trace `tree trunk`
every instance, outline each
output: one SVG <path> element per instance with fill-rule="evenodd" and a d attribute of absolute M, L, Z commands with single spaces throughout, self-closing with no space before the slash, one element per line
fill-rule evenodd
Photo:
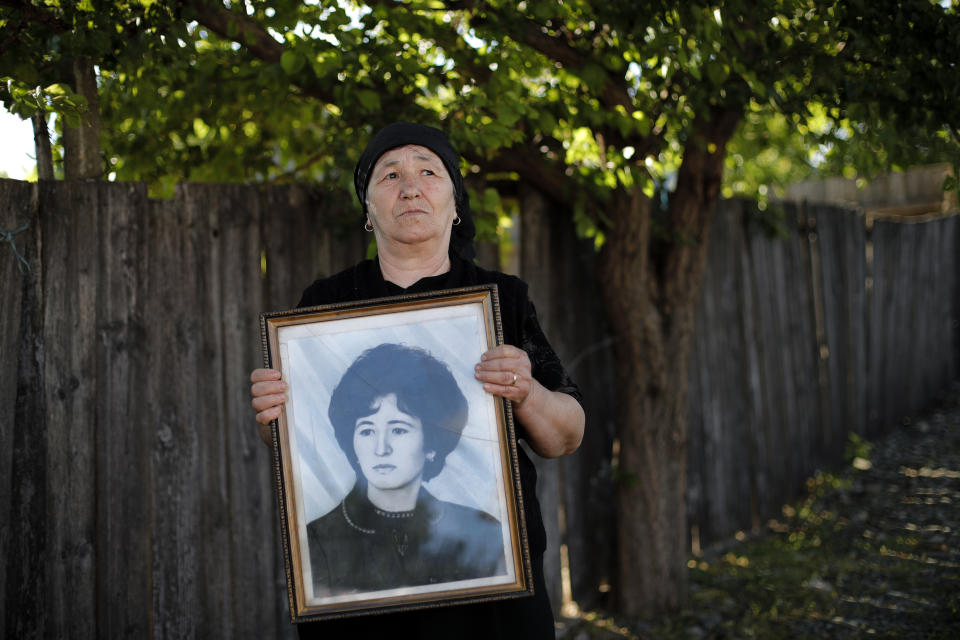
<path fill-rule="evenodd" d="M 724 149 L 739 120 L 738 110 L 718 111 L 708 119 L 698 121 L 685 150 L 675 191 L 671 196 L 666 235 L 656 240 L 651 233 L 652 204 L 637 185 L 630 194 L 618 192 L 613 199 L 611 228 L 601 253 L 598 272 L 607 318 L 617 342 L 614 351 L 617 438 L 619 445 L 614 472 L 617 486 L 618 532 L 618 587 L 616 597 L 618 610 L 626 615 L 648 617 L 676 607 L 686 595 L 687 528 L 685 503 L 687 448 L 687 374 L 695 311 L 706 264 L 707 242 L 711 219 L 719 198 Z"/>
<path fill-rule="evenodd" d="M 620 448 L 617 493 L 619 551 L 618 556 L 620 571 L 618 601 L 619 609 L 628 615 L 649 617 L 659 612 L 676 608 L 686 596 L 687 527 L 685 502 L 686 482 L 686 401 L 687 395 L 686 366 L 678 361 L 686 359 L 688 348 L 672 349 L 678 362 L 666 370 L 668 384 L 662 389 L 654 389 L 631 377 L 617 365 L 620 405 L 617 412 Z"/>
<path fill-rule="evenodd" d="M 678 605 L 686 590 L 685 484 L 686 480 L 686 358 L 690 342 L 690 330 L 670 332 L 664 312 L 657 307 L 658 290 L 649 256 L 651 202 L 637 191 L 631 198 L 624 198 L 614 204 L 614 226 L 607 238 L 598 266 L 607 317 L 617 341 L 614 351 L 617 438 L 620 445 L 614 471 L 617 487 L 619 584 L 616 594 L 618 611 L 631 616 L 645 616 Z"/>
<path fill-rule="evenodd" d="M 47 122 L 47 116 L 44 111 L 38 110 L 31 118 L 33 126 L 38 180 L 50 180 L 54 179 L 52 153 Z"/>
<path fill-rule="evenodd" d="M 72 61 L 71 67 L 66 74 L 75 91 L 87 100 L 87 111 L 83 116 L 83 122 L 80 127 L 74 128 L 64 125 L 62 129 L 64 150 L 64 175 L 66 180 L 96 179 L 101 177 L 102 171 L 99 149 L 99 139 L 100 121 L 97 83 L 93 65 L 89 59 L 77 58 Z"/>

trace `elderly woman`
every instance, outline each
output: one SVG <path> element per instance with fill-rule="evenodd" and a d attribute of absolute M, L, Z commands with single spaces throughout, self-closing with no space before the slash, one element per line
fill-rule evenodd
<path fill-rule="evenodd" d="M 313 284 L 304 291 L 300 307 L 483 284 L 496 283 L 499 291 L 504 344 L 484 353 L 474 373 L 487 392 L 512 400 L 519 436 L 540 456 L 552 458 L 571 453 L 579 446 L 584 430 L 584 414 L 579 402 L 579 391 L 567 375 L 541 329 L 525 283 L 515 277 L 477 267 L 472 261 L 474 229 L 458 156 L 443 133 L 435 128 L 409 123 L 394 123 L 379 131 L 367 145 L 353 173 L 356 191 L 365 215 L 365 228 L 376 236 L 378 256 Z M 394 634 L 422 638 L 554 638 L 553 618 L 543 578 L 543 556 L 546 540 L 539 504 L 535 498 L 536 470 L 522 448 L 517 448 L 536 592 L 532 597 L 302 625 L 298 629 L 301 637 L 364 637 L 375 634 Z M 269 442 L 268 423 L 279 416 L 286 386 L 277 370 L 258 369 L 251 374 L 251 396 L 264 439 Z"/>
<path fill-rule="evenodd" d="M 482 511 L 436 499 L 421 484 L 440 473 L 448 454 L 455 449 L 467 421 L 468 403 L 447 366 L 422 349 L 394 344 L 383 344 L 365 351 L 346 371 L 331 397 L 328 413 L 338 443 L 357 473 L 357 483 L 338 507 L 307 525 L 308 544 L 315 595 L 377 590 L 393 587 L 442 583 L 503 574 L 505 570 L 499 521 Z"/>

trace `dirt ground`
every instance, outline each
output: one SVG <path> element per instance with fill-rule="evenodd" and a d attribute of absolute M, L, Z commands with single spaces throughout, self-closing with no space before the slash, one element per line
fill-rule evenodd
<path fill-rule="evenodd" d="M 940 409 L 910 421 L 873 443 L 853 438 L 847 446 L 847 467 L 819 473 L 808 482 L 808 494 L 770 522 L 762 535 L 706 552 L 690 561 L 690 594 L 686 605 L 673 615 L 646 621 L 620 620 L 601 611 L 588 611 L 558 627 L 558 639 L 583 640 L 594 638 L 673 639 L 798 638 L 960 639 L 960 385 Z"/>

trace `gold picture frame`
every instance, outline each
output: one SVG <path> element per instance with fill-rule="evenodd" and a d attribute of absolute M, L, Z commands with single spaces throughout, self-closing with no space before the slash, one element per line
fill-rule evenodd
<path fill-rule="evenodd" d="M 265 366 L 279 369 L 289 388 L 281 416 L 272 424 L 273 456 L 291 619 L 300 622 L 467 603 L 523 596 L 533 593 L 530 555 L 523 508 L 512 411 L 508 401 L 485 392 L 472 373 L 482 353 L 503 342 L 496 284 L 260 314 Z"/>

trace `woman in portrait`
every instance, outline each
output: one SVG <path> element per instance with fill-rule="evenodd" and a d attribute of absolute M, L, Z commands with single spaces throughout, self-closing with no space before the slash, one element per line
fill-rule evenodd
<path fill-rule="evenodd" d="M 381 344 L 362 353 L 348 368 L 332 394 L 328 414 L 337 442 L 356 472 L 357 482 L 338 507 L 307 525 L 308 546 L 315 596 L 442 583 L 504 574 L 505 566 L 499 521 L 483 511 L 439 500 L 421 485 L 441 472 L 448 455 L 455 449 L 467 421 L 468 403 L 448 367 L 424 350 L 399 344 Z"/>
<path fill-rule="evenodd" d="M 543 332 L 525 282 L 514 276 L 482 268 L 474 263 L 474 228 L 467 191 L 461 171 L 461 160 L 444 133 L 432 126 L 399 121 L 382 128 L 372 137 L 355 165 L 354 184 L 363 216 L 358 222 L 376 238 L 377 256 L 316 281 L 304 291 L 298 306 L 304 307 L 488 284 L 497 284 L 504 343 L 484 353 L 473 374 L 486 392 L 510 400 L 519 438 L 541 457 L 554 458 L 574 452 L 582 440 L 585 421 L 578 388 L 567 374 Z M 523 448 L 516 448 L 533 576 L 533 594 L 526 597 L 300 624 L 298 630 L 300 638 L 355 638 L 392 635 L 421 638 L 552 640 L 556 634 L 543 571 L 546 534 L 536 494 L 537 470 Z M 269 424 L 280 415 L 288 388 L 277 369 L 256 369 L 250 376 L 252 402 L 264 440 L 270 443 Z"/>

